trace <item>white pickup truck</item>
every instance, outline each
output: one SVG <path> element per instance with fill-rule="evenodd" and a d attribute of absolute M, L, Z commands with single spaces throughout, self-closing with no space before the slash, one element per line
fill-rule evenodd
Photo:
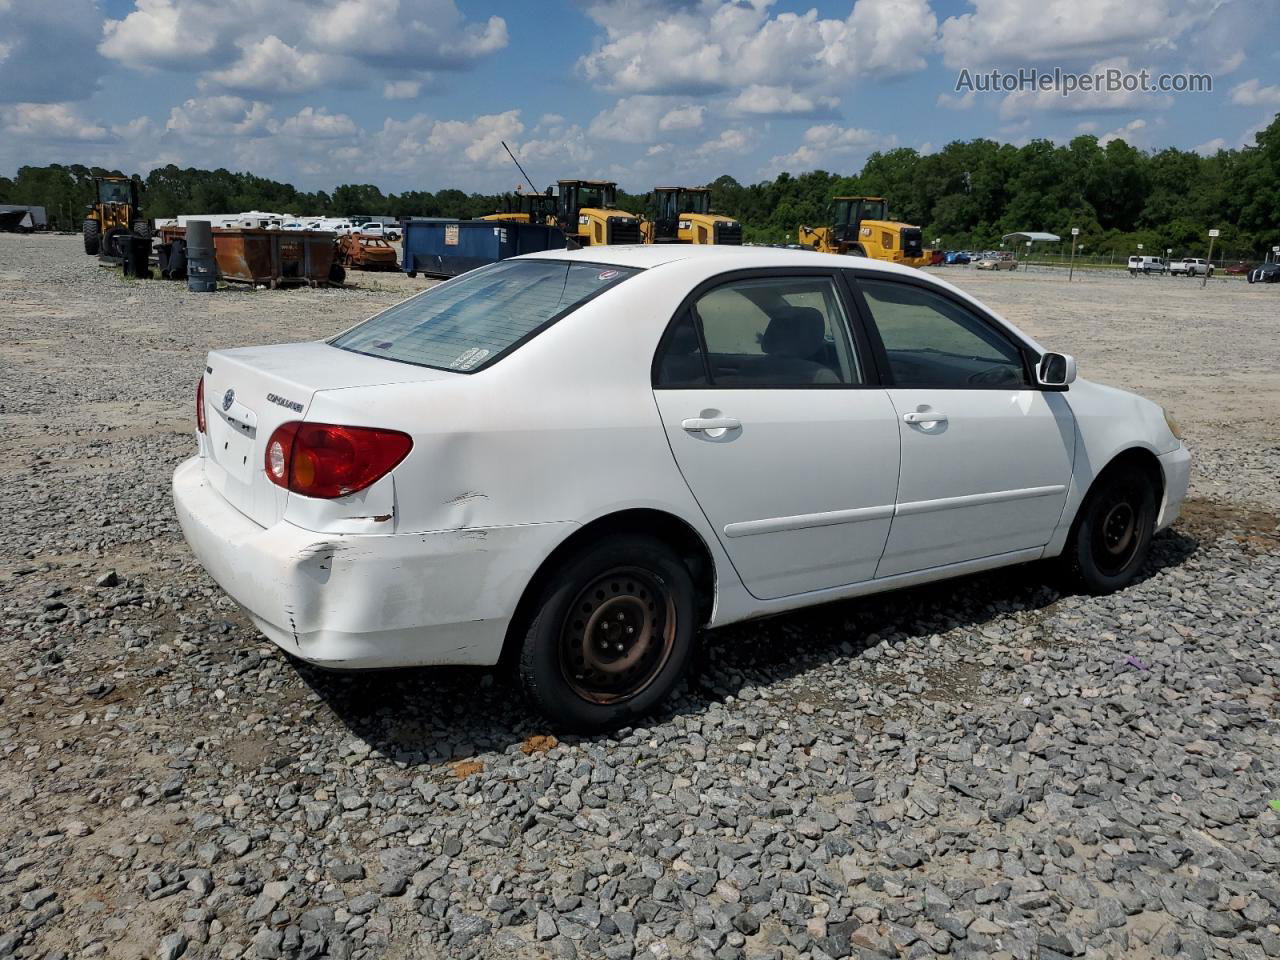
<path fill-rule="evenodd" d="M 1215 268 L 1204 258 L 1186 258 L 1171 262 L 1169 269 L 1171 275 L 1199 276 L 1203 275 L 1212 276 Z"/>
<path fill-rule="evenodd" d="M 399 232 L 392 226 L 376 221 L 370 221 L 360 226 L 359 232 L 367 236 L 378 237 L 390 241 L 394 241 L 399 239 Z"/>

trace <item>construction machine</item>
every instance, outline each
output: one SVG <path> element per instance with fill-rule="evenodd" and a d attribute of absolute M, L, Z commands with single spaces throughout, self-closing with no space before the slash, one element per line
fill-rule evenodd
<path fill-rule="evenodd" d="M 570 248 L 606 244 L 638 244 L 643 242 L 640 217 L 616 208 L 617 186 L 615 182 L 592 180 L 559 180 L 558 187 L 556 222 L 564 233 Z"/>
<path fill-rule="evenodd" d="M 675 243 L 740 245 L 742 241 L 742 226 L 737 220 L 710 211 L 710 188 L 678 187 L 655 187 L 650 198 L 650 218 L 642 222 L 642 230 L 646 243 Z"/>
<path fill-rule="evenodd" d="M 921 228 L 888 219 L 887 201 L 883 198 L 843 196 L 834 198 L 828 210 L 828 225 L 814 228 L 800 225 L 797 237 L 799 243 L 818 252 L 854 255 L 919 267 L 928 264 L 930 252 L 924 249 Z"/>
<path fill-rule="evenodd" d="M 528 193 L 517 188 L 516 192 L 503 194 L 499 201 L 503 210 L 476 218 L 481 220 L 544 224 L 556 215 L 556 199 L 548 189 L 547 193 Z"/>
<path fill-rule="evenodd" d="M 131 233 L 144 238 L 151 237 L 151 225 L 142 215 L 139 198 L 141 189 L 139 181 L 128 177 L 108 175 L 93 178 L 96 201 L 89 205 L 83 228 L 84 249 L 86 254 L 112 257 L 120 255 L 115 246 L 115 237 Z"/>

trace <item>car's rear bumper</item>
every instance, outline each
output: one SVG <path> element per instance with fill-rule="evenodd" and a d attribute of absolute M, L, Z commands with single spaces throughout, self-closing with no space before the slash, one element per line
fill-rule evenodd
<path fill-rule="evenodd" d="M 174 504 L 183 533 L 194 554 L 216 582 L 247 611 L 262 633 L 290 654 L 320 666 L 345 669 L 442 664 L 494 664 L 499 659 L 509 623 L 522 592 L 542 560 L 576 525 L 567 522 L 382 535 L 317 534 L 283 521 L 265 529 L 240 513 L 205 481 L 200 457 L 181 463 L 173 477 Z"/>
<path fill-rule="evenodd" d="M 1164 495 L 1157 523 L 1157 530 L 1167 528 L 1178 518 L 1188 490 L 1192 456 L 1185 446 L 1180 444 L 1176 449 L 1158 457 L 1164 477 Z"/>

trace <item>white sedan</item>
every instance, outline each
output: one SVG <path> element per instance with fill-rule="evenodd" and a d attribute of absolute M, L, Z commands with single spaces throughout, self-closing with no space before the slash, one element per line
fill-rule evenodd
<path fill-rule="evenodd" d="M 197 455 L 180 465 L 172 482 L 178 518 L 196 557 L 269 638 L 294 657 L 333 669 L 512 662 L 535 706 L 564 728 L 601 729 L 628 722 L 665 698 L 690 662 L 699 629 L 1058 555 L 1081 588 L 1098 593 L 1124 587 L 1140 572 L 1154 533 L 1175 520 L 1187 490 L 1190 456 L 1162 408 L 1133 394 L 1077 379 L 1072 357 L 1049 352 L 964 292 L 917 271 L 876 261 L 768 248 L 662 245 L 603 247 L 514 258 L 474 270 L 392 307 L 328 341 L 213 351 L 197 390 Z"/>

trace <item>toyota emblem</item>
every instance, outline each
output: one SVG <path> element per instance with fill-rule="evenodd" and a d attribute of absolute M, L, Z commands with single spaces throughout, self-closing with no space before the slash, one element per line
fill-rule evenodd
<path fill-rule="evenodd" d="M 225 393 L 222 400 L 222 408 L 224 412 L 229 411 L 235 399 L 235 394 L 233 389 L 228 389 Z"/>

